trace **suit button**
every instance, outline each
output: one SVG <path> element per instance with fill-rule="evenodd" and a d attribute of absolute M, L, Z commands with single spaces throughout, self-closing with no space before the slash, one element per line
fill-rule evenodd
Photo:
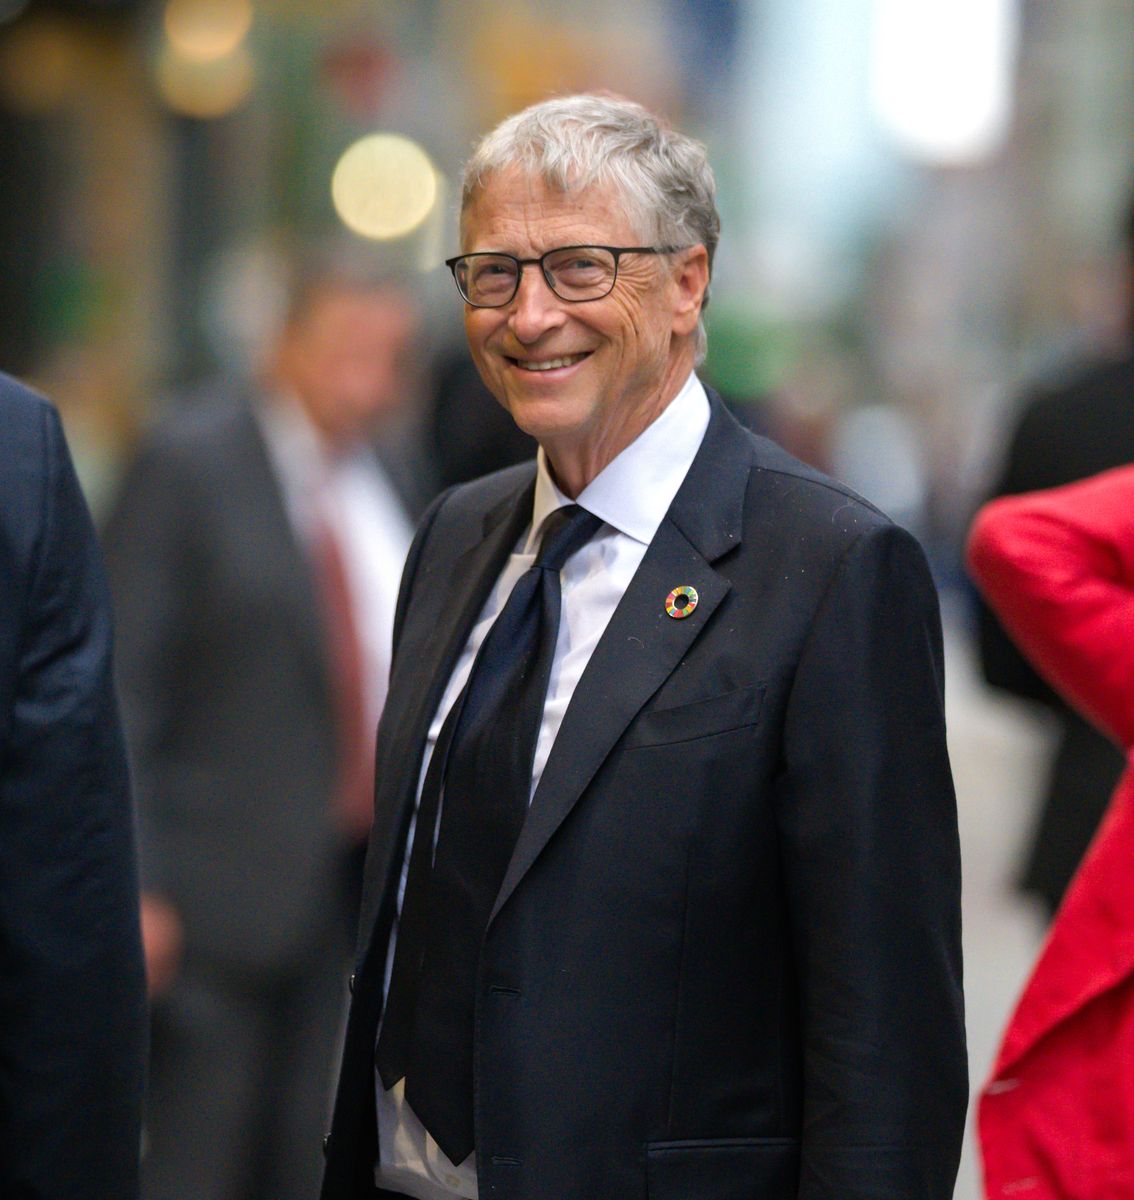
<path fill-rule="evenodd" d="M 328 1157 L 331 1143 L 331 1136 L 329 1133 L 323 1138 L 322 1149 L 324 1157 Z"/>
<path fill-rule="evenodd" d="M 352 973 L 349 978 L 348 987 L 350 994 L 353 995 L 355 991 L 356 981 L 356 974 Z"/>

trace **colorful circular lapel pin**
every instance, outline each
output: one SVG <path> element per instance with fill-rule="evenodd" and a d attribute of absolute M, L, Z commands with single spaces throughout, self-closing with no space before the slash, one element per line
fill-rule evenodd
<path fill-rule="evenodd" d="M 699 599 L 696 589 L 688 584 L 673 589 L 668 595 L 665 602 L 665 610 L 668 616 L 675 619 L 682 619 L 689 616 L 697 606 Z"/>

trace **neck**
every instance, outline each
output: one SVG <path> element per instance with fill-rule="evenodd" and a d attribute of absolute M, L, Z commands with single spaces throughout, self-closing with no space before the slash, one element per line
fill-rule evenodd
<path fill-rule="evenodd" d="M 692 369 L 692 361 L 682 361 L 671 365 L 658 389 L 629 411 L 619 414 L 621 420 L 612 427 L 569 443 L 560 443 L 550 437 L 542 443 L 549 470 L 556 485 L 572 501 L 629 445 L 664 412 L 684 385 Z"/>

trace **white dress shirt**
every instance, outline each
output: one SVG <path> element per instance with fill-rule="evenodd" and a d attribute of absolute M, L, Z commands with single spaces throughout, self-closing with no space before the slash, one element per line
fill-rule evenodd
<path fill-rule="evenodd" d="M 255 410 L 284 499 L 290 522 L 301 544 L 309 550 L 320 521 L 329 526 L 337 540 L 343 560 L 356 630 L 362 652 L 367 728 L 374 730 L 384 701 L 392 649 L 393 616 L 399 581 L 412 538 L 412 527 L 399 498 L 370 450 L 364 446 L 332 456 L 296 398 L 281 394 L 258 402 Z"/>
<path fill-rule="evenodd" d="M 562 612 L 543 715 L 535 752 L 530 796 L 534 794 L 577 683 L 696 455 L 709 421 L 709 402 L 700 381 L 692 374 L 667 408 L 582 491 L 575 502 L 605 522 L 596 536 L 565 563 L 561 573 Z M 447 1158 L 404 1100 L 404 1079 L 387 1092 L 376 1073 L 379 1161 L 375 1176 L 377 1185 L 420 1200 L 477 1200 L 475 1152 L 457 1166 Z M 471 632 L 451 676 L 429 730 L 418 785 L 418 798 L 442 723 L 468 679 L 475 656 L 519 578 L 534 564 L 544 520 L 554 509 L 573 502 L 554 485 L 542 448 L 538 454 L 532 521 L 504 567 Z M 416 823 L 415 815 L 405 849 L 396 909 L 401 913 Z M 386 988 L 392 969 L 398 923 L 394 922 L 386 962 Z"/>

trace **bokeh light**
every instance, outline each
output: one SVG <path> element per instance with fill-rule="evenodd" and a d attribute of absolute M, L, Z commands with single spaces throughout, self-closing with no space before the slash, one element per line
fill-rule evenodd
<path fill-rule="evenodd" d="M 333 172 L 331 189 L 334 206 L 341 220 L 352 231 L 370 239 L 387 240 L 408 235 L 423 223 L 436 204 L 439 190 L 437 173 L 425 151 L 414 142 L 400 135 L 384 133 L 368 135 L 351 145 L 341 157 Z"/>
<path fill-rule="evenodd" d="M 165 10 L 164 25 L 169 44 L 179 56 L 197 62 L 211 62 L 226 58 L 234 53 L 248 34 L 253 18 L 252 5 L 246 0 L 170 0 Z"/>
<path fill-rule="evenodd" d="M 1013 98 L 1014 63 L 1019 15 L 1017 0 L 955 0 L 944 6 L 909 4 L 907 0 L 874 0 L 872 98 L 880 123 L 898 146 L 915 159 L 940 165 L 970 165 L 988 159 L 1000 149 L 1008 136 Z"/>
<path fill-rule="evenodd" d="M 168 45 L 161 50 L 156 67 L 156 79 L 161 95 L 168 106 L 182 115 L 200 119 L 218 118 L 234 110 L 249 96 L 255 79 L 255 70 L 250 56 L 243 45 L 223 57 L 207 61 L 185 58 Z"/>
<path fill-rule="evenodd" d="M 61 109 L 75 94 L 81 75 L 82 47 L 73 30 L 64 21 L 42 17 L 13 30 L 0 46 L 0 94 L 12 108 L 31 115 L 45 115 Z"/>

